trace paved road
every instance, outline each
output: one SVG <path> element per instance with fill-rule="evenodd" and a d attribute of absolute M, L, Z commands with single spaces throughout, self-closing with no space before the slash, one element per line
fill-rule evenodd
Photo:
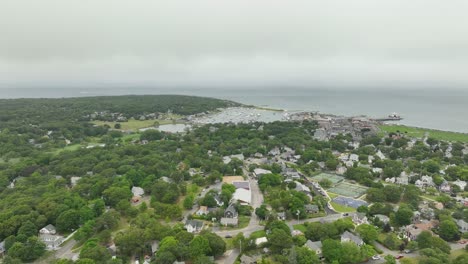
<path fill-rule="evenodd" d="M 48 258 L 38 261 L 37 261 L 33 263 L 43 264 L 47 264 L 52 262 L 56 259 L 69 259 L 71 260 L 77 253 L 72 252 L 72 248 L 76 245 L 77 241 L 73 239 L 69 239 L 71 240 L 66 241 L 55 253 L 50 255 Z"/>

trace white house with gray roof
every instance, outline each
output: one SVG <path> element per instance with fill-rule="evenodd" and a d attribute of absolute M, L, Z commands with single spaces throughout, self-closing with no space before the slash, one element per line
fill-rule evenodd
<path fill-rule="evenodd" d="M 320 241 L 314 241 L 308 240 L 305 245 L 305 246 L 316 253 L 316 255 L 321 256 L 322 252 L 322 242 Z"/>
<path fill-rule="evenodd" d="M 341 242 L 351 242 L 357 244 L 355 245 L 361 246 L 365 243 L 364 242 L 359 236 L 353 234 L 348 231 L 345 231 L 341 236 Z"/>

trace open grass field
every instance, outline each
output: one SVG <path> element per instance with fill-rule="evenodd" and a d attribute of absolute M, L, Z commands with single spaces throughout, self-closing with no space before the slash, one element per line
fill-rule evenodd
<path fill-rule="evenodd" d="M 114 125 L 118 123 L 118 124 L 122 125 L 120 130 L 127 130 L 138 131 L 138 129 L 154 126 L 155 122 L 158 122 L 160 126 L 161 125 L 167 124 L 171 124 L 174 122 L 171 120 L 143 120 L 143 121 L 131 119 L 127 121 L 129 122 L 116 122 L 96 121 L 91 122 L 96 125 L 101 126 L 107 125 L 111 127 L 112 128 L 114 128 Z"/>
<path fill-rule="evenodd" d="M 412 127 L 400 125 L 382 125 L 378 127 L 384 132 L 390 133 L 391 132 L 397 133 L 398 132 L 406 134 L 411 137 L 420 138 L 424 137 L 425 133 L 428 133 L 428 136 L 438 140 L 453 141 L 465 142 L 466 144 L 468 141 L 468 134 L 447 131 L 433 130 L 429 129 Z"/>
<path fill-rule="evenodd" d="M 302 224 L 295 224 L 297 225 L 293 225 L 293 228 L 296 230 L 298 230 L 304 233 L 306 232 L 307 228 Z"/>
<path fill-rule="evenodd" d="M 456 250 L 451 251 L 450 258 L 452 260 L 453 260 L 459 256 L 467 252 L 463 249 L 458 249 Z"/>
<path fill-rule="evenodd" d="M 20 160 L 20 158 L 12 158 L 8 160 L 7 161 L 2 158 L 0 158 L 0 164 L 4 163 L 8 163 L 13 164 L 18 163 Z"/>
<path fill-rule="evenodd" d="M 335 210 L 336 211 L 342 213 L 350 212 L 354 212 L 357 210 L 354 208 L 350 207 L 339 204 L 331 201 L 330 203 Z"/>
<path fill-rule="evenodd" d="M 255 239 L 257 238 L 264 237 L 266 236 L 266 232 L 263 230 L 259 230 L 254 232 L 250 235 L 250 237 Z"/>

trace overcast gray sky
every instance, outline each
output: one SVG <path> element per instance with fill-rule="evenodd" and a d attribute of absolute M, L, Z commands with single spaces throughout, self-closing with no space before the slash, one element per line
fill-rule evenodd
<path fill-rule="evenodd" d="M 419 0 L 288 1 L 223 1 L 219 0 L 155 1 L 44 0 L 38 1 L 0 0 L 0 87 L 57 85 L 62 86 L 118 85 L 123 84 L 169 86 L 201 86 L 218 87 L 279 86 L 283 85 L 307 87 L 326 86 L 351 87 L 448 87 L 468 89 L 468 1 L 462 0 L 439 1 Z"/>

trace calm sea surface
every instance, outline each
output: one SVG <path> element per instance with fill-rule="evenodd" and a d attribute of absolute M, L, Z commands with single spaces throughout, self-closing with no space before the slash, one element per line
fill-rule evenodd
<path fill-rule="evenodd" d="M 452 90 L 413 90 L 409 91 L 399 90 L 332 90 L 308 89 L 236 89 L 166 89 L 144 88 L 97 88 L 89 89 L 71 88 L 67 89 L 51 88 L 32 88 L 10 89 L 1 88 L 0 93 L 0 98 L 44 98 L 96 96 L 103 95 L 150 94 L 183 94 L 214 97 L 236 101 L 241 103 L 285 109 L 292 111 L 302 110 L 351 116 L 352 115 L 366 115 L 372 117 L 383 117 L 393 112 L 399 113 L 404 119 L 399 123 L 407 125 L 468 133 L 468 91 Z"/>

